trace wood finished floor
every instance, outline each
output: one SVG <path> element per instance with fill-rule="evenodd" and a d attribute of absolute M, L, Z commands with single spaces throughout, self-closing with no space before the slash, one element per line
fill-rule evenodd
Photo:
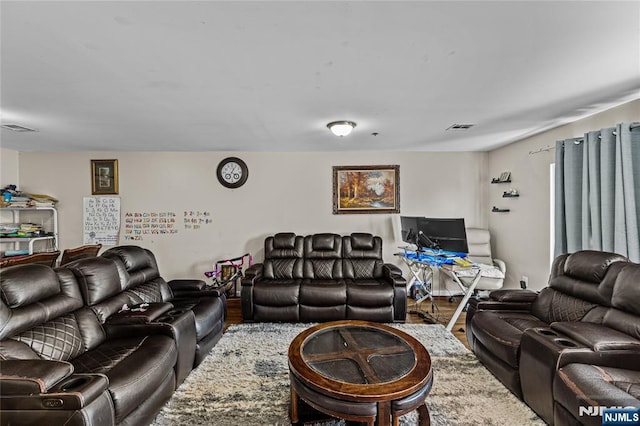
<path fill-rule="evenodd" d="M 437 322 L 446 326 L 453 315 L 461 298 L 458 298 L 451 303 L 447 297 L 436 297 L 434 305 L 429 301 L 421 302 L 420 310 L 428 313 L 437 320 Z M 228 298 L 227 317 L 227 325 L 242 323 L 242 318 L 239 298 Z M 457 320 L 452 330 L 453 335 L 457 338 L 468 348 L 465 332 L 465 322 L 466 314 L 464 310 Z M 408 313 L 406 320 L 407 323 L 426 323 L 418 314 Z M 408 298 L 408 310 L 413 311 L 416 307 L 415 300 Z"/>

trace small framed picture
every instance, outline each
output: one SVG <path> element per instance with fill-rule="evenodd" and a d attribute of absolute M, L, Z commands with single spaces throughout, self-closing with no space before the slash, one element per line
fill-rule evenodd
<path fill-rule="evenodd" d="M 118 159 L 111 159 L 109 160 L 91 160 L 91 169 L 92 195 L 111 195 L 118 194 Z"/>

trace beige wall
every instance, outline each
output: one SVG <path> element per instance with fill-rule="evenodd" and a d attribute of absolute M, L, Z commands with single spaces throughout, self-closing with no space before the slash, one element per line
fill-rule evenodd
<path fill-rule="evenodd" d="M 14 184 L 18 185 L 19 153 L 16 151 L 3 148 L 0 148 L 0 184 L 2 188 L 10 184 Z"/>
<path fill-rule="evenodd" d="M 523 274 L 529 277 L 529 287 L 536 290 L 546 286 L 550 269 L 550 165 L 555 162 L 555 149 L 534 154 L 529 152 L 555 146 L 555 141 L 581 136 L 588 131 L 614 126 L 620 122 L 640 121 L 640 99 L 593 116 L 504 147 L 489 153 L 489 172 L 492 177 L 497 177 L 503 171 L 512 171 L 512 184 L 490 184 L 488 205 L 512 209 L 510 213 L 489 213 L 489 227 L 492 234 L 492 244 L 495 256 L 501 258 L 507 263 L 508 272 L 506 286 L 516 287 Z M 502 198 L 502 193 L 510 188 L 519 189 L 520 198 Z"/>
<path fill-rule="evenodd" d="M 146 236 L 137 244 L 151 249 L 156 255 L 164 278 L 201 278 L 215 260 L 251 252 L 258 262 L 263 258 L 263 239 L 273 233 L 287 231 L 303 234 L 326 232 L 345 234 L 356 231 L 369 232 L 383 236 L 385 260 L 400 264 L 393 254 L 401 243 L 399 232 L 399 215 L 332 215 L 332 165 L 400 164 L 401 214 L 442 217 L 464 217 L 469 226 L 487 226 L 487 153 L 212 153 L 208 152 L 188 153 L 95 152 L 59 153 L 25 152 L 20 154 L 20 190 L 51 194 L 59 199 L 60 241 L 61 248 L 74 247 L 82 244 L 82 198 L 91 195 L 90 174 L 90 159 L 119 159 L 121 212 L 174 211 L 181 222 L 184 210 L 210 211 L 214 222 L 197 230 L 180 229 L 176 235 Z M 222 187 L 214 176 L 218 162 L 228 155 L 238 155 L 249 166 L 249 180 L 243 187 L 233 190 Z M 129 243 L 123 240 L 121 231 L 120 244 Z"/>

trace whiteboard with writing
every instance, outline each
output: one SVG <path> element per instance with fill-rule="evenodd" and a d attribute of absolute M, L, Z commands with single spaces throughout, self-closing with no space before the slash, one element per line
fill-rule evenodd
<path fill-rule="evenodd" d="M 83 202 L 83 222 L 84 226 L 83 237 L 83 244 L 91 244 L 114 245 L 118 245 L 118 236 L 120 228 L 120 197 L 84 197 Z"/>

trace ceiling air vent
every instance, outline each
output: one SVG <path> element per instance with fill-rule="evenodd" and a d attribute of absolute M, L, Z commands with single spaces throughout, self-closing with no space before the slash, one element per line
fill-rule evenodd
<path fill-rule="evenodd" d="M 4 125 L 0 125 L 1 128 L 3 128 L 18 132 L 34 132 L 37 130 L 14 124 L 6 124 Z"/>
<path fill-rule="evenodd" d="M 454 124 L 450 126 L 445 130 L 467 130 L 474 126 L 474 124 Z"/>

